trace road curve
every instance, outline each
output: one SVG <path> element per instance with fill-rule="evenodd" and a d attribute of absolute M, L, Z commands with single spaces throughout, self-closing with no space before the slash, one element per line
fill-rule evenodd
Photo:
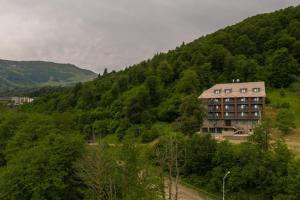
<path fill-rule="evenodd" d="M 179 184 L 178 187 L 179 194 L 178 196 L 178 200 L 211 200 L 210 198 L 206 197 L 203 195 L 200 196 L 199 192 L 196 191 L 181 184 Z M 165 199 L 168 199 L 168 188 L 166 188 L 166 192 L 167 198 Z M 173 193 L 175 193 L 175 184 L 173 184 Z"/>

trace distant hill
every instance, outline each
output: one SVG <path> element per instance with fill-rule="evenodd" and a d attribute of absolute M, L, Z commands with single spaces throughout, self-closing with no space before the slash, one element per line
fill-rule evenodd
<path fill-rule="evenodd" d="M 16 93 L 30 89 L 42 87 L 47 86 L 69 86 L 73 85 L 78 82 L 84 82 L 92 79 L 97 76 L 94 72 L 76 67 L 75 65 L 69 64 L 60 64 L 51 62 L 35 61 L 20 61 L 0 60 L 0 95 L 7 95 Z"/>

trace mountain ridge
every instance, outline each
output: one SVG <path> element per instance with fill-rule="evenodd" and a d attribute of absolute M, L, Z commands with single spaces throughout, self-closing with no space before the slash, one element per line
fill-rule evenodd
<path fill-rule="evenodd" d="M 19 91 L 27 91 L 25 90 L 49 86 L 71 86 L 79 82 L 85 82 L 93 79 L 98 75 L 90 70 L 79 68 L 78 66 L 71 64 L 65 64 L 46 61 L 17 61 L 2 59 L 0 59 L 0 94 L 5 95 L 15 93 L 19 93 Z"/>

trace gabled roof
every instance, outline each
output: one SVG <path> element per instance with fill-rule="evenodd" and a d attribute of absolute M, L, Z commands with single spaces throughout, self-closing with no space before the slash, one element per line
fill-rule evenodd
<path fill-rule="evenodd" d="M 266 96 L 265 87 L 265 83 L 263 82 L 245 82 L 243 83 L 233 83 L 217 84 L 210 88 L 204 91 L 199 97 L 200 99 L 217 98 L 222 98 L 249 97 L 264 97 Z M 242 94 L 241 89 L 243 89 L 246 88 L 248 92 L 243 93 Z M 254 92 L 253 89 L 255 88 L 259 88 L 259 92 Z M 228 93 L 225 93 L 226 88 L 227 89 L 232 90 Z M 220 90 L 220 93 L 218 94 L 215 93 L 216 90 Z"/>

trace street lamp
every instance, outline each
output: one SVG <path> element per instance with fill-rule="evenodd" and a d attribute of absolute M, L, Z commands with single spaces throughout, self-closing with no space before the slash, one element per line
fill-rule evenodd
<path fill-rule="evenodd" d="M 225 181 L 226 177 L 230 174 L 230 171 L 227 171 L 223 178 L 223 200 L 225 200 Z"/>

